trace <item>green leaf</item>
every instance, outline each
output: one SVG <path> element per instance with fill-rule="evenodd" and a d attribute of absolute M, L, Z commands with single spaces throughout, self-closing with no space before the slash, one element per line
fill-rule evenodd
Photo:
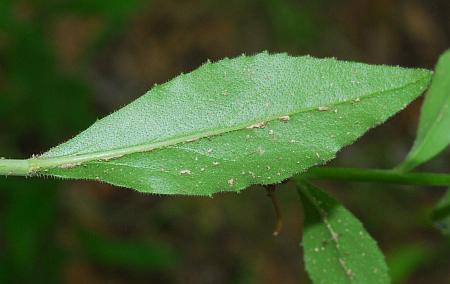
<path fill-rule="evenodd" d="M 432 214 L 432 219 L 435 225 L 435 227 L 439 229 L 442 233 L 443 234 L 450 237 L 450 191 L 449 189 L 439 202 Z"/>
<path fill-rule="evenodd" d="M 413 146 L 404 163 L 399 168 L 404 171 L 408 171 L 433 158 L 443 150 L 450 144 L 450 54 L 450 50 L 447 50 L 440 58 L 437 64 L 430 88 L 427 93 L 422 107 L 417 136 Z"/>
<path fill-rule="evenodd" d="M 385 260 L 376 243 L 366 231 L 358 219 L 340 204 L 318 188 L 302 179 L 296 179 L 299 186 L 298 190 L 304 209 L 304 228 L 303 237 L 304 259 L 307 272 L 314 283 L 362 283 L 366 284 L 377 283 L 390 283 Z"/>
<path fill-rule="evenodd" d="M 34 172 L 64 178 L 93 179 L 146 192 L 165 194 L 209 195 L 221 191 L 238 191 L 254 184 L 269 184 L 279 182 L 314 165 L 322 164 L 334 157 L 341 148 L 352 143 L 369 129 L 381 123 L 404 107 L 420 94 L 427 87 L 431 74 L 428 70 L 370 65 L 309 57 L 292 57 L 285 54 L 272 55 L 262 53 L 254 56 L 243 56 L 233 59 L 225 59 L 215 63 L 207 63 L 191 73 L 181 75 L 167 83 L 154 87 L 146 94 L 122 109 L 97 122 L 73 139 L 52 149 L 39 158 L 29 160 Z"/>

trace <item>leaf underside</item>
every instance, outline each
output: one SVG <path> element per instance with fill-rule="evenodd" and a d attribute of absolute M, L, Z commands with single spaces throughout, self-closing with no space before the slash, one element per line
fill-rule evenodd
<path fill-rule="evenodd" d="M 274 54 L 261 53 L 254 56 L 243 56 L 214 63 L 207 63 L 191 73 L 181 75 L 165 84 L 156 86 L 144 95 L 120 110 L 98 121 L 73 139 L 50 150 L 39 158 L 47 162 L 65 161 L 46 169 L 38 169 L 36 173 L 65 178 L 98 180 L 144 192 L 164 194 L 208 195 L 222 191 L 239 191 L 253 184 L 266 184 L 277 183 L 309 168 L 332 159 L 341 148 L 352 143 L 369 129 L 381 123 L 403 108 L 424 91 L 430 79 L 430 72 L 426 70 L 371 65 L 308 57 L 292 57 L 285 54 Z"/>
<path fill-rule="evenodd" d="M 390 283 L 384 256 L 378 248 L 376 243 L 366 231 L 358 219 L 353 216 L 349 211 L 321 190 L 307 182 L 299 180 L 298 182 L 301 187 L 299 191 L 305 214 L 303 238 L 304 258 L 306 269 L 313 283 L 346 283 L 379 284 Z"/>

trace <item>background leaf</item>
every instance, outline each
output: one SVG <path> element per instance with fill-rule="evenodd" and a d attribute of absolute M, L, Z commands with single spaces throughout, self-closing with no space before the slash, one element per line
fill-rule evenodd
<path fill-rule="evenodd" d="M 389 252 L 386 256 L 386 261 L 389 269 L 389 273 L 391 277 L 393 283 L 408 283 L 409 278 L 413 277 L 414 273 L 424 265 L 429 262 L 433 260 L 432 255 L 432 250 L 428 247 L 423 245 L 423 243 L 410 243 L 408 244 L 404 244 L 400 246 L 394 250 Z"/>
<path fill-rule="evenodd" d="M 8 204 L 2 211 L 0 215 L 3 221 L 0 225 L 0 238 L 4 246 L 0 251 L 0 283 L 28 283 L 32 280 L 33 283 L 56 283 L 59 276 L 59 271 L 61 262 L 65 256 L 63 251 L 56 245 L 57 239 L 52 234 L 56 229 L 54 225 L 57 218 L 57 206 L 55 202 L 57 197 L 55 189 L 55 182 L 51 181 L 37 180 L 29 181 L 31 180 L 23 180 L 9 181 L 10 187 L 9 195 L 7 199 Z M 2 263 L 3 257 L 8 260 Z"/>
<path fill-rule="evenodd" d="M 450 237 L 450 190 L 448 190 L 444 196 L 442 198 L 434 210 L 432 215 L 432 219 L 436 227 L 437 228 L 445 235 Z"/>
<path fill-rule="evenodd" d="M 400 167 L 401 170 L 408 171 L 429 160 L 438 154 L 450 144 L 450 64 L 450 49 L 440 56 L 431 85 L 425 97 L 421 113 L 417 136 L 414 145 L 405 161 Z"/>
<path fill-rule="evenodd" d="M 115 239 L 93 232 L 85 230 L 80 230 L 79 237 L 83 253 L 90 261 L 106 266 L 119 267 L 125 269 L 141 272 L 145 272 L 167 270 L 174 268 L 177 264 L 179 257 L 173 248 L 164 242 L 152 240 L 145 241 L 132 239 L 130 240 L 121 240 Z"/>
<path fill-rule="evenodd" d="M 349 211 L 329 196 L 313 185 L 301 179 L 297 179 L 298 189 L 304 209 L 304 227 L 303 238 L 304 258 L 306 269 L 314 283 L 390 283 L 387 267 L 382 254 L 378 248 L 376 243 L 366 231 L 358 219 L 353 216 Z"/>
<path fill-rule="evenodd" d="M 226 59 L 213 64 L 207 63 L 195 71 L 178 77 L 164 85 L 156 86 L 146 94 L 129 105 L 99 121 L 73 139 L 45 153 L 41 159 L 31 159 L 35 167 L 45 166 L 39 172 L 63 178 L 95 179 L 145 192 L 171 194 L 210 195 L 219 191 L 238 191 L 252 184 L 267 184 L 279 182 L 314 165 L 321 164 L 333 158 L 338 150 L 351 143 L 372 127 L 383 122 L 392 115 L 403 108 L 424 90 L 430 78 L 430 72 L 426 70 L 371 65 L 308 57 L 291 57 L 285 54 L 272 55 L 262 53 L 255 56 Z"/>

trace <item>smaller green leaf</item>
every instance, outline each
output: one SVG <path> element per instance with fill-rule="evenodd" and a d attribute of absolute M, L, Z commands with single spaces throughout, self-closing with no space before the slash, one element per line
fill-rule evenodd
<path fill-rule="evenodd" d="M 450 191 L 449 189 L 439 202 L 432 214 L 432 219 L 436 228 L 437 228 L 445 235 L 450 237 Z"/>
<path fill-rule="evenodd" d="M 390 283 L 387 266 L 383 256 L 376 243 L 366 231 L 358 219 L 340 204 L 318 188 L 303 179 L 296 179 L 304 209 L 305 216 L 303 237 L 304 259 L 307 272 L 314 283 L 358 283 L 371 284 Z"/>
<path fill-rule="evenodd" d="M 413 146 L 405 161 L 399 168 L 404 171 L 408 171 L 433 158 L 443 150 L 450 144 L 450 54 L 450 50 L 447 50 L 440 58 L 437 64 L 430 88 L 427 93 L 422 107 L 418 130 L 417 137 Z"/>

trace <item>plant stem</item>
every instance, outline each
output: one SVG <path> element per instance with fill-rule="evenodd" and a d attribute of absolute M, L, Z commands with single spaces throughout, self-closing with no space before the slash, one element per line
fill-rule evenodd
<path fill-rule="evenodd" d="M 345 181 L 368 182 L 413 185 L 438 186 L 450 186 L 450 174 L 446 174 L 423 172 L 408 172 L 406 173 L 396 170 L 367 169 L 349 168 L 317 167 L 319 168 L 313 168 L 300 175 L 302 177 L 312 179 L 334 180 Z M 53 159 L 47 159 L 33 158 L 26 160 L 0 159 L 0 176 L 7 176 L 11 175 L 16 176 L 31 176 L 37 172 L 41 172 L 47 169 L 64 166 L 64 163 L 70 162 L 70 158 L 64 158 L 67 159 L 61 162 L 59 158 Z M 72 158 L 76 162 L 80 162 L 79 164 L 74 164 L 74 166 L 82 164 L 78 157 Z"/>
<path fill-rule="evenodd" d="M 0 176 L 4 175 L 9 176 L 7 175 L 25 176 L 29 174 L 30 172 L 30 168 L 29 161 L 27 160 L 18 160 L 4 159 L 0 159 Z"/>
<path fill-rule="evenodd" d="M 312 179 L 347 181 L 366 182 L 396 184 L 413 185 L 436 186 L 450 186 L 450 174 L 445 174 L 422 172 L 412 172 L 406 173 L 393 170 L 370 169 L 348 168 L 321 167 L 319 168 L 313 168 L 301 175 L 302 177 Z"/>
<path fill-rule="evenodd" d="M 276 186 L 272 184 L 267 186 L 267 192 L 268 196 L 271 200 L 274 210 L 276 218 L 276 224 L 275 228 L 273 232 L 273 236 L 278 236 L 280 233 L 283 226 L 283 222 L 280 208 L 278 200 L 275 194 L 275 192 Z"/>

